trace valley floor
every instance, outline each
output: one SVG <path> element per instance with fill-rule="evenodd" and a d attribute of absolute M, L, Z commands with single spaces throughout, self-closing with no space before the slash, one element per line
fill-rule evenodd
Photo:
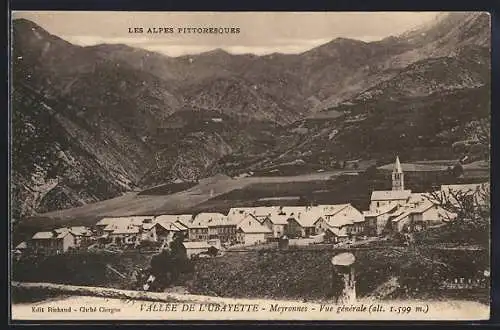
<path fill-rule="evenodd" d="M 168 195 L 143 195 L 136 192 L 130 192 L 116 198 L 86 205 L 80 207 L 44 213 L 26 220 L 23 224 L 27 226 L 41 228 L 48 218 L 60 224 L 69 221 L 77 225 L 92 225 L 102 216 L 122 216 L 144 214 L 154 214 L 179 213 L 190 209 L 211 199 L 237 189 L 241 189 L 252 184 L 265 183 L 307 182 L 317 180 L 328 180 L 332 177 L 341 175 L 345 171 L 333 171 L 329 172 L 313 173 L 294 176 L 264 177 L 250 177 L 233 179 L 229 178 L 213 180 L 205 179 L 195 186 L 183 191 Z"/>

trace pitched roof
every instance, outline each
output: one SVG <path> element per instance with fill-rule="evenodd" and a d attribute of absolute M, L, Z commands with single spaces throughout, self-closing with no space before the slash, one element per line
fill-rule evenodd
<path fill-rule="evenodd" d="M 208 230 L 208 224 L 202 221 L 198 221 L 194 220 L 194 221 L 190 223 L 188 228 L 190 229 L 197 228 L 207 228 Z"/>
<path fill-rule="evenodd" d="M 290 217 L 284 214 L 274 214 L 267 217 L 271 222 L 272 224 L 279 225 L 285 225 L 288 223 L 287 220 Z"/>
<path fill-rule="evenodd" d="M 412 204 L 419 204 L 429 200 L 425 197 L 430 195 L 427 193 L 411 193 L 407 203 Z"/>
<path fill-rule="evenodd" d="M 303 212 L 307 211 L 305 210 L 311 207 L 308 206 L 285 206 L 281 208 L 281 212 L 279 213 L 283 214 L 290 215 L 288 216 L 294 215 L 294 216 L 302 212 Z"/>
<path fill-rule="evenodd" d="M 377 201 L 398 200 L 406 200 L 410 197 L 411 193 L 411 190 L 403 190 L 399 191 L 397 190 L 384 190 L 382 191 L 373 191 L 371 197 L 371 201 Z"/>
<path fill-rule="evenodd" d="M 91 234 L 89 228 L 82 226 L 74 226 L 72 227 L 63 227 L 55 229 L 56 232 L 61 233 L 68 231 L 70 231 L 73 235 L 78 236 L 88 236 Z"/>
<path fill-rule="evenodd" d="M 157 225 L 161 225 L 157 223 L 144 223 L 142 226 L 143 229 L 145 230 L 149 230 L 155 226 Z"/>
<path fill-rule="evenodd" d="M 70 231 L 68 230 L 61 230 L 59 231 L 54 231 L 38 232 L 33 235 L 32 239 L 59 239 L 64 237 L 68 234 L 70 234 Z"/>
<path fill-rule="evenodd" d="M 131 224 L 139 226 L 140 225 L 146 221 L 144 220 L 153 220 L 154 216 L 125 216 L 121 217 L 106 217 L 101 219 L 96 225 L 104 225 L 104 226 L 112 224 Z"/>
<path fill-rule="evenodd" d="M 350 205 L 351 204 L 335 204 L 331 205 L 318 205 L 319 208 L 323 209 L 324 213 L 327 214 L 332 215 L 340 211 Z"/>
<path fill-rule="evenodd" d="M 155 217 L 154 220 L 156 222 L 174 222 L 179 221 L 184 222 L 188 222 L 192 221 L 194 215 L 190 214 L 180 214 L 176 215 L 166 214 L 164 215 L 160 215 Z"/>
<path fill-rule="evenodd" d="M 178 221 L 174 223 L 181 231 L 189 229 L 188 228 L 188 226 L 183 223 L 184 222 Z"/>
<path fill-rule="evenodd" d="M 427 201 L 416 207 L 411 210 L 412 213 L 422 213 L 435 206 L 435 204 L 430 201 Z"/>
<path fill-rule="evenodd" d="M 272 233 L 272 230 L 265 226 L 260 223 L 254 216 L 250 215 L 249 215 L 243 219 L 238 225 L 238 229 L 244 232 L 245 233 Z"/>
<path fill-rule="evenodd" d="M 72 232 L 76 235 L 81 236 L 86 235 L 90 235 L 91 233 L 89 228 L 84 226 L 73 226 L 71 227 L 70 228 L 71 232 Z"/>
<path fill-rule="evenodd" d="M 27 247 L 27 243 L 24 241 L 20 243 L 14 248 L 17 249 L 26 249 Z"/>
<path fill-rule="evenodd" d="M 115 222 L 117 223 L 112 223 L 106 226 L 103 230 L 104 231 L 108 232 L 111 234 L 134 234 L 139 233 L 140 229 L 138 229 L 144 225 L 145 224 L 141 224 L 141 226 L 138 226 L 133 223 L 121 222 Z"/>
<path fill-rule="evenodd" d="M 105 226 L 111 224 L 111 223 L 116 221 L 115 218 L 109 217 L 105 217 L 101 219 L 95 224 L 98 226 Z"/>
<path fill-rule="evenodd" d="M 222 218 L 218 218 L 214 220 L 209 221 L 208 223 L 208 227 L 227 226 L 233 226 L 237 225 L 237 222 L 231 221 L 226 217 Z"/>
<path fill-rule="evenodd" d="M 230 215 L 237 215 L 239 214 L 244 215 L 252 213 L 256 210 L 255 209 L 254 207 L 233 207 L 232 209 L 231 207 L 228 213 L 228 217 Z"/>
<path fill-rule="evenodd" d="M 258 206 L 260 207 L 255 207 L 253 211 L 253 214 L 258 217 L 263 216 L 268 216 L 279 213 L 281 209 L 281 207 L 277 206 Z"/>
<path fill-rule="evenodd" d="M 458 215 L 457 214 L 446 210 L 442 207 L 429 201 L 412 210 L 408 213 L 415 214 L 421 214 L 425 212 L 434 207 L 437 207 L 437 215 L 445 220 L 456 217 Z"/>
<path fill-rule="evenodd" d="M 393 222 L 398 222 L 408 217 L 411 213 L 412 212 L 406 211 L 399 213 L 399 215 L 398 215 L 392 219 L 390 220 Z"/>
<path fill-rule="evenodd" d="M 206 241 L 189 241 L 183 242 L 184 247 L 187 249 L 207 249 L 211 247 L 215 248 L 220 249 L 220 240 L 216 239 L 212 240 Z"/>
<path fill-rule="evenodd" d="M 177 232 L 182 230 L 184 230 L 180 228 L 177 223 L 167 222 L 158 222 L 154 224 L 157 225 L 161 226 L 165 229 L 170 231 L 174 231 Z"/>
<path fill-rule="evenodd" d="M 292 216 L 292 218 L 296 220 L 302 227 L 313 227 L 315 222 L 324 215 L 324 211 L 321 208 L 317 207 L 309 207 L 303 211 L 299 212 Z"/>
<path fill-rule="evenodd" d="M 118 235 L 123 234 L 138 234 L 139 232 L 139 228 L 136 226 L 119 226 L 110 233 L 113 234 Z"/>
<path fill-rule="evenodd" d="M 69 234 L 76 235 L 69 229 L 63 228 L 63 230 L 57 230 L 53 231 L 57 234 L 57 236 L 53 237 L 58 239 L 63 238 L 67 235 Z"/>
<path fill-rule="evenodd" d="M 207 249 L 211 246 L 205 241 L 185 241 L 187 242 L 183 242 L 184 247 L 187 249 Z"/>
<path fill-rule="evenodd" d="M 198 224 L 201 226 L 208 226 L 211 224 L 217 224 L 226 221 L 226 217 L 224 214 L 220 213 L 214 213 L 204 212 L 197 214 L 194 218 L 193 223 Z"/>
<path fill-rule="evenodd" d="M 368 217 L 376 217 L 393 211 L 397 209 L 399 207 L 396 205 L 384 205 L 386 206 L 376 209 L 378 210 L 372 211 L 365 211 L 363 212 L 363 216 Z"/>
<path fill-rule="evenodd" d="M 107 225 L 103 228 L 103 231 L 113 231 L 118 228 L 119 225 L 115 223 L 111 223 Z"/>
<path fill-rule="evenodd" d="M 248 214 L 252 214 L 256 211 L 255 210 L 254 208 L 240 207 L 236 207 L 230 209 L 227 216 L 230 222 L 236 224 L 240 221 L 244 219 Z"/>
<path fill-rule="evenodd" d="M 38 232 L 33 235 L 32 239 L 50 239 L 54 238 L 54 234 L 51 232 Z"/>
<path fill-rule="evenodd" d="M 350 225 L 356 223 L 365 221 L 363 214 L 355 208 L 349 204 L 345 204 L 341 209 L 340 207 L 335 214 L 329 215 L 330 214 L 325 215 L 325 219 L 329 226 L 334 227 L 341 227 L 346 225 Z"/>
<path fill-rule="evenodd" d="M 346 237 L 348 236 L 347 233 L 344 232 L 339 230 L 338 228 L 334 227 L 330 227 L 326 229 L 328 230 L 327 231 L 331 233 L 336 236 L 341 237 Z"/>

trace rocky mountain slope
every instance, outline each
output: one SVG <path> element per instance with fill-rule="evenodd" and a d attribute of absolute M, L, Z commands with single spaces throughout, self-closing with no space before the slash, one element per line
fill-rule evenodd
<path fill-rule="evenodd" d="M 145 145 L 133 146 L 134 141 L 119 146 L 113 139 L 124 136 L 112 122 L 104 122 L 100 123 L 111 131 L 105 132 L 104 127 L 97 129 L 70 111 L 76 107 L 59 99 L 49 99 L 19 82 L 13 90 L 12 101 L 13 112 L 12 119 L 13 136 L 12 143 L 12 153 L 13 215 L 15 219 L 35 213 L 81 205 L 113 197 L 134 188 L 136 180 L 140 177 L 142 168 L 146 166 L 144 160 L 150 158 L 150 152 Z"/>
<path fill-rule="evenodd" d="M 112 197 L 136 187 L 145 187 L 178 179 L 191 181 L 220 172 L 232 174 L 299 158 L 308 161 L 377 157 L 399 152 L 414 158 L 446 154 L 454 142 L 464 139 L 466 126 L 489 116 L 490 35 L 489 16 L 483 13 L 452 13 L 407 33 L 370 43 L 340 38 L 301 54 L 233 55 L 221 50 L 173 58 L 156 53 L 123 45 L 76 46 L 50 34 L 29 20 L 13 21 L 13 195 L 15 218 L 36 213 L 79 205 Z"/>

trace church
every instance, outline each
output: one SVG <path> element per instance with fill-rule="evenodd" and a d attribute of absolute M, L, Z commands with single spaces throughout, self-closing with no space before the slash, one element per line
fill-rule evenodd
<path fill-rule="evenodd" d="M 449 212 L 445 210 L 440 206 L 434 204 L 425 197 L 426 193 L 414 193 L 410 190 L 405 189 L 404 182 L 404 173 L 398 156 L 397 155 L 394 165 L 391 178 L 392 180 L 392 189 L 373 191 L 371 197 L 369 211 L 364 212 L 365 222 L 365 226 L 367 234 L 375 236 L 390 232 L 410 232 L 422 230 L 433 226 L 440 225 L 447 221 L 454 219 L 457 215 Z"/>
<path fill-rule="evenodd" d="M 407 203 L 412 195 L 411 190 L 405 190 L 404 183 L 404 174 L 400 162 L 398 155 L 395 160 L 394 167 L 392 173 L 392 190 L 377 190 L 372 192 L 370 202 L 369 211 L 375 213 L 385 210 L 390 209 L 397 206 L 401 206 Z"/>

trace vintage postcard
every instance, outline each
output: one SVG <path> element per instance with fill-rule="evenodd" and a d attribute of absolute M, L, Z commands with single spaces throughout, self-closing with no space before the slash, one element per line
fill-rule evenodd
<path fill-rule="evenodd" d="M 12 322 L 27 320 L 256 320 L 487 320 L 490 316 L 490 14 L 485 12 L 110 12 L 18 11 L 12 13 L 11 52 L 10 296 Z"/>

